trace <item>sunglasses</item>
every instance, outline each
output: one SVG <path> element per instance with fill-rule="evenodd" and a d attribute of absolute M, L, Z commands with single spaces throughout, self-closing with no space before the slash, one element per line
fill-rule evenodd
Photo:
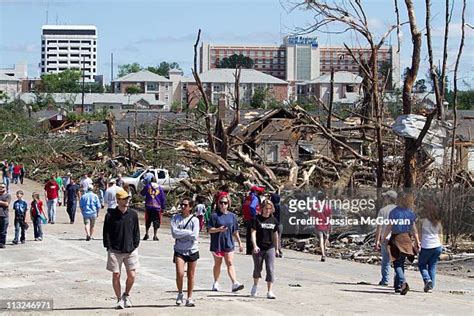
<path fill-rule="evenodd" d="M 230 204 L 226 201 L 222 201 L 218 204 L 225 205 Z"/>
<path fill-rule="evenodd" d="M 181 203 L 181 207 L 185 207 L 189 206 L 189 204 Z"/>

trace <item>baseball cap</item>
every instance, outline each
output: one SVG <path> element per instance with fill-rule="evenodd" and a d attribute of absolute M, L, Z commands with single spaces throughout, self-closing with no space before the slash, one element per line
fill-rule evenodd
<path fill-rule="evenodd" d="M 398 195 L 396 191 L 392 190 L 390 190 L 384 193 L 382 193 L 382 196 L 385 197 L 389 197 L 393 199 L 397 199 Z"/>
<path fill-rule="evenodd" d="M 125 189 L 122 189 L 118 190 L 116 194 L 116 198 L 121 200 L 129 198 L 130 196 L 127 191 L 123 190 Z"/>

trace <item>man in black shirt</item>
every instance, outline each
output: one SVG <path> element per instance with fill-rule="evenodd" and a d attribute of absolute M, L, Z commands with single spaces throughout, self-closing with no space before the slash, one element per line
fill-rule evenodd
<path fill-rule="evenodd" d="M 116 196 L 118 206 L 106 214 L 104 222 L 103 233 L 103 243 L 108 253 L 107 269 L 113 273 L 113 285 L 117 300 L 117 308 L 121 309 L 132 306 L 129 294 L 135 280 L 136 274 L 136 269 L 139 268 L 139 263 L 137 249 L 139 245 L 140 236 L 138 216 L 136 212 L 128 209 L 130 199 L 130 195 L 125 190 L 121 189 L 117 191 Z M 125 291 L 122 295 L 120 280 L 122 263 L 125 265 L 127 276 Z"/>

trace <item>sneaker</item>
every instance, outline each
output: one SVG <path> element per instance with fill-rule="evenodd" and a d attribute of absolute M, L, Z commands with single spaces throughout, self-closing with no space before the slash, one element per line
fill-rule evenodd
<path fill-rule="evenodd" d="M 325 262 L 325 260 L 326 260 L 324 256 L 321 257 L 321 262 Z"/>
<path fill-rule="evenodd" d="M 191 299 L 193 298 L 188 298 L 186 301 L 186 302 L 185 306 L 188 307 L 195 307 L 195 304 L 193 300 Z"/>
<path fill-rule="evenodd" d="M 145 234 L 145 236 L 143 238 L 144 242 L 145 241 L 149 239 L 149 235 L 147 234 Z"/>
<path fill-rule="evenodd" d="M 123 309 L 125 308 L 123 299 L 121 298 L 122 299 L 118 299 L 116 305 L 116 307 L 114 308 L 119 309 Z"/>
<path fill-rule="evenodd" d="M 269 291 L 267 294 L 267 299 L 276 299 L 276 296 L 272 293 L 274 292 Z"/>
<path fill-rule="evenodd" d="M 38 241 L 42 241 L 44 239 L 42 237 L 38 237 Z"/>
<path fill-rule="evenodd" d="M 255 297 L 257 292 L 257 285 L 253 285 L 252 289 L 251 290 L 250 295 L 251 297 Z"/>
<path fill-rule="evenodd" d="M 18 244 L 18 240 L 14 240 L 11 242 L 15 245 Z"/>
<path fill-rule="evenodd" d="M 86 236 L 86 241 L 90 241 L 91 239 L 91 237 L 90 236 Z"/>
<path fill-rule="evenodd" d="M 388 286 L 388 283 L 381 281 L 377 284 L 380 286 Z"/>
<path fill-rule="evenodd" d="M 402 295 L 406 295 L 409 290 L 409 286 L 408 283 L 404 282 L 406 283 L 403 283 L 401 288 L 400 290 L 400 294 Z"/>
<path fill-rule="evenodd" d="M 155 241 L 159 241 L 159 238 L 156 236 L 154 236 L 153 239 Z"/>
<path fill-rule="evenodd" d="M 21 244 L 25 244 L 25 242 L 27 241 L 23 240 L 22 239 Z"/>
<path fill-rule="evenodd" d="M 396 288 L 395 291 L 395 293 L 400 293 L 401 291 L 401 289 L 400 288 Z"/>
<path fill-rule="evenodd" d="M 429 293 L 432 292 L 433 284 L 431 280 L 429 280 L 429 281 L 425 283 L 424 290 L 425 293 Z"/>
<path fill-rule="evenodd" d="M 232 287 L 232 292 L 236 292 L 241 290 L 244 289 L 244 285 L 237 282 L 233 284 Z"/>
<path fill-rule="evenodd" d="M 219 292 L 220 288 L 219 287 L 219 283 L 216 281 L 215 281 L 212 287 L 212 291 L 214 291 Z"/>
<path fill-rule="evenodd" d="M 74 224 L 74 221 L 70 221 L 70 224 Z"/>
<path fill-rule="evenodd" d="M 176 305 L 180 306 L 181 305 L 183 304 L 183 293 L 181 292 L 179 293 L 178 293 L 176 301 Z"/>
<path fill-rule="evenodd" d="M 132 303 L 130 299 L 130 295 L 124 293 L 121 300 L 123 301 L 124 305 L 125 308 L 129 308 L 132 307 Z"/>
<path fill-rule="evenodd" d="M 282 258 L 283 258 L 283 253 L 280 249 L 279 251 L 279 257 Z"/>
<path fill-rule="evenodd" d="M 38 241 L 38 238 L 35 238 L 34 241 Z"/>

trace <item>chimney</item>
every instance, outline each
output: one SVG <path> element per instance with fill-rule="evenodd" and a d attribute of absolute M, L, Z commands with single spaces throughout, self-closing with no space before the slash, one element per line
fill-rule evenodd
<path fill-rule="evenodd" d="M 221 95 L 218 101 L 218 108 L 219 118 L 223 121 L 225 122 L 226 114 L 226 99 L 224 94 L 221 94 Z"/>

